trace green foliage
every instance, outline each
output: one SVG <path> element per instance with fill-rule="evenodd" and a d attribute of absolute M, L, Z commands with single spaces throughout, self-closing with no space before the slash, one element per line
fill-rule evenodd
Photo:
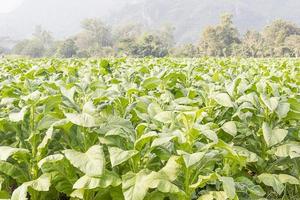
<path fill-rule="evenodd" d="M 75 43 L 75 41 L 71 39 L 67 39 L 67 40 L 63 42 L 60 46 L 58 50 L 59 55 L 63 57 L 64 58 L 69 58 L 73 57 L 77 55 L 78 48 Z"/>
<path fill-rule="evenodd" d="M 55 200 L 59 199 L 86 200 L 197 200 L 206 200 L 299 199 L 300 155 L 300 95 L 300 61 L 296 59 L 220 59 L 213 58 L 191 59 L 152 58 L 136 59 L 128 58 L 100 59 L 74 59 L 52 59 L 21 59 L 1 60 L 0 81 L 0 199 L 25 200 Z"/>
<path fill-rule="evenodd" d="M 239 43 L 240 42 L 238 32 L 238 30 L 234 27 L 232 19 L 233 16 L 229 14 L 225 14 L 221 16 L 221 20 L 220 25 L 207 27 L 203 32 L 202 36 L 200 40 L 200 51 L 202 51 L 204 55 L 213 56 L 225 56 L 233 55 L 234 47 L 234 45 Z"/>

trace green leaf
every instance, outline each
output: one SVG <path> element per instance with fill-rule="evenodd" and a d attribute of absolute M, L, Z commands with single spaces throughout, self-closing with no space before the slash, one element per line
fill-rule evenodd
<path fill-rule="evenodd" d="M 108 149 L 110 157 L 112 167 L 114 167 L 121 164 L 125 162 L 140 152 L 137 151 L 135 150 L 126 151 L 116 147 L 108 147 Z"/>
<path fill-rule="evenodd" d="M 199 197 L 197 200 L 225 200 L 229 198 L 226 193 L 227 192 L 221 191 L 211 191 Z"/>
<path fill-rule="evenodd" d="M 232 199 L 236 196 L 235 186 L 234 179 L 231 177 L 220 177 L 220 180 L 223 184 L 223 188 L 229 198 Z"/>
<path fill-rule="evenodd" d="M 230 96 L 226 93 L 217 93 L 219 94 L 215 94 L 213 97 L 214 100 L 220 105 L 226 107 L 233 107 L 234 105 L 232 101 L 231 100 Z"/>
<path fill-rule="evenodd" d="M 145 197 L 147 193 L 148 189 L 148 176 L 150 173 L 149 171 L 144 169 L 137 173 L 137 174 L 130 172 L 122 176 L 122 188 L 125 200 L 143 200 Z"/>
<path fill-rule="evenodd" d="M 155 115 L 154 118 L 156 120 L 163 123 L 171 123 L 173 119 L 172 116 L 172 112 L 170 111 L 164 111 L 162 112 L 161 112 Z"/>
<path fill-rule="evenodd" d="M 179 157 L 175 156 L 171 156 L 164 167 L 159 171 L 160 174 L 165 177 L 170 181 L 174 181 L 177 177 L 181 171 L 181 166 L 178 162 Z"/>
<path fill-rule="evenodd" d="M 277 193 L 278 194 L 280 195 L 283 191 L 284 190 L 284 186 L 282 182 L 279 180 L 278 176 L 272 174 L 264 173 L 260 175 L 259 174 L 258 179 L 266 185 L 272 187 Z"/>
<path fill-rule="evenodd" d="M 201 134 L 202 134 L 207 138 L 211 140 L 215 143 L 219 142 L 218 141 L 218 137 L 216 133 L 214 131 L 210 130 L 201 130 Z"/>
<path fill-rule="evenodd" d="M 190 154 L 186 153 L 182 155 L 184 156 L 182 156 L 186 167 L 189 168 L 197 163 L 204 157 L 205 153 L 206 152 L 195 152 L 197 153 Z"/>
<path fill-rule="evenodd" d="M 5 161 L 10 157 L 15 154 L 19 153 L 24 154 L 28 153 L 30 152 L 26 149 L 19 148 L 15 148 L 7 146 L 0 146 L 0 161 Z"/>
<path fill-rule="evenodd" d="M 66 118 L 71 122 L 76 125 L 84 127 L 89 127 L 87 128 L 95 127 L 99 125 L 97 122 L 96 118 L 95 118 L 89 114 L 85 113 L 78 114 L 74 113 L 65 113 Z"/>
<path fill-rule="evenodd" d="M 14 113 L 10 113 L 9 116 L 9 120 L 13 122 L 18 122 L 23 121 L 24 118 L 27 112 L 28 107 L 26 106 L 24 107 L 20 110 L 21 111 L 15 113 L 14 111 Z"/>
<path fill-rule="evenodd" d="M 64 159 L 64 156 L 61 154 L 53 154 L 55 155 L 51 155 L 44 158 L 38 162 L 38 167 L 40 168 L 46 163 L 51 163 L 59 161 Z"/>
<path fill-rule="evenodd" d="M 221 128 L 227 133 L 234 137 L 235 137 L 237 133 L 237 129 L 236 125 L 234 121 L 231 121 L 224 123 Z"/>
<path fill-rule="evenodd" d="M 292 142 L 285 144 L 277 147 L 275 153 L 276 156 L 281 157 L 288 157 L 288 155 L 291 159 L 300 157 L 300 143 L 296 142 Z"/>
<path fill-rule="evenodd" d="M 152 131 L 147 133 L 142 135 L 139 139 L 135 141 L 134 148 L 137 150 L 142 150 L 142 148 L 143 148 L 145 144 L 149 143 L 152 139 L 158 137 L 158 134 L 156 132 Z"/>
<path fill-rule="evenodd" d="M 266 143 L 269 147 L 272 146 L 273 146 L 283 141 L 286 136 L 287 136 L 288 132 L 287 130 L 281 129 L 274 129 L 272 130 L 269 125 L 265 122 L 264 121 L 262 128 L 263 132 L 263 136 Z"/>
<path fill-rule="evenodd" d="M 215 181 L 219 179 L 219 175 L 216 173 L 212 173 L 206 176 L 200 175 L 199 174 L 197 182 L 191 185 L 190 186 L 191 189 L 195 189 L 199 187 L 201 188 L 205 186 L 206 184 L 207 183 L 213 181 Z"/>
<path fill-rule="evenodd" d="M 130 172 L 126 174 L 122 177 L 123 182 L 122 183 L 122 187 L 125 200 L 143 200 L 145 197 L 149 188 L 156 189 L 161 192 L 166 193 L 171 193 L 175 194 L 179 193 L 183 193 L 178 187 L 170 182 L 175 180 L 180 171 L 180 166 L 177 162 L 178 157 L 175 156 L 170 158 L 166 165 L 158 172 L 151 172 L 145 169 L 142 170 L 136 174 Z"/>
<path fill-rule="evenodd" d="M 11 200 L 27 200 L 27 195 L 28 189 L 29 187 L 36 191 L 49 191 L 49 189 L 51 185 L 51 174 L 42 174 L 38 179 L 28 182 L 26 182 L 24 183 L 15 190 L 14 191 L 12 195 Z"/>
<path fill-rule="evenodd" d="M 277 114 L 279 118 L 285 118 L 287 115 L 290 109 L 290 104 L 288 103 L 279 103 L 279 104 L 276 110 L 275 111 Z"/>
<path fill-rule="evenodd" d="M 107 188 L 110 186 L 115 187 L 120 185 L 121 184 L 121 180 L 118 175 L 114 172 L 109 172 L 111 171 L 106 170 L 104 174 L 101 176 L 96 178 L 92 177 L 86 175 L 77 180 L 73 187 L 73 189 L 88 189 L 103 188 Z"/>
<path fill-rule="evenodd" d="M 151 77 L 146 79 L 145 79 L 142 84 L 142 87 L 148 90 L 153 90 L 155 89 L 160 85 L 161 81 L 159 78 L 155 77 Z"/>
<path fill-rule="evenodd" d="M 18 182 L 19 183 L 27 182 L 28 178 L 26 174 L 23 169 L 19 168 L 19 167 L 7 162 L 0 161 L 0 172 L 12 178 Z"/>
<path fill-rule="evenodd" d="M 147 111 L 150 117 L 154 118 L 155 116 L 156 115 L 161 112 L 163 112 L 163 111 L 159 105 L 160 104 L 154 103 L 152 103 L 148 106 Z"/>
<path fill-rule="evenodd" d="M 0 200 L 10 200 L 10 194 L 8 192 L 4 191 L 1 191 L 0 189 Z"/>
<path fill-rule="evenodd" d="M 156 146 L 161 146 L 167 143 L 168 143 L 175 138 L 177 137 L 175 136 L 164 136 L 154 139 L 151 145 L 151 148 L 158 147 Z"/>
<path fill-rule="evenodd" d="M 268 109 L 272 112 L 274 112 L 278 106 L 279 102 L 279 101 L 278 97 L 273 97 L 269 98 L 264 95 L 261 95 L 261 99 L 262 101 Z"/>
<path fill-rule="evenodd" d="M 290 175 L 284 174 L 279 174 L 278 176 L 279 180 L 283 183 L 288 183 L 294 185 L 298 185 L 300 184 L 299 179 L 296 178 Z"/>
<path fill-rule="evenodd" d="M 77 168 L 81 171 L 87 175 L 92 177 L 96 176 L 100 176 L 104 173 L 105 165 L 105 156 L 103 151 L 103 147 L 98 145 L 95 145 L 88 149 L 88 151 L 84 153 L 73 150 L 64 150 L 63 152 L 65 156 L 70 162 L 73 166 Z"/>
<path fill-rule="evenodd" d="M 235 152 L 238 152 L 236 153 L 240 156 L 243 156 L 247 158 L 247 160 L 245 161 L 250 162 L 257 162 L 259 159 L 258 155 L 250 151 L 245 148 L 237 146 L 234 146 L 233 148 Z"/>

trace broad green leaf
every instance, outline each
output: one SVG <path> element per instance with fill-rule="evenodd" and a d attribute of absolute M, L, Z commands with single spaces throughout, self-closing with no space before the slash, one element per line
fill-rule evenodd
<path fill-rule="evenodd" d="M 283 191 L 284 190 L 284 186 L 282 182 L 279 180 L 278 176 L 271 174 L 265 173 L 258 175 L 258 179 L 266 185 L 272 187 L 277 193 L 278 194 L 280 195 Z"/>
<path fill-rule="evenodd" d="M 178 162 L 179 157 L 173 156 L 167 161 L 166 165 L 158 172 L 161 174 L 161 175 L 167 177 L 169 181 L 174 181 L 177 177 L 179 174 L 181 170 L 181 166 Z"/>
<path fill-rule="evenodd" d="M 5 191 L 1 191 L 0 189 L 0 200 L 10 200 L 10 196 L 9 192 Z"/>
<path fill-rule="evenodd" d="M 288 132 L 287 130 L 281 129 L 274 129 L 272 130 L 270 126 L 265 122 L 264 122 L 262 126 L 263 134 L 264 139 L 266 143 L 269 147 L 272 146 L 273 146 L 283 141 L 286 136 L 287 136 Z"/>
<path fill-rule="evenodd" d="M 154 103 L 152 103 L 148 106 L 147 111 L 150 117 L 154 118 L 156 114 L 157 115 L 159 113 L 163 112 L 163 111 L 159 105 L 160 104 Z"/>
<path fill-rule="evenodd" d="M 89 127 L 87 128 L 94 127 L 95 127 L 99 125 L 97 122 L 96 118 L 90 115 L 91 114 L 83 113 L 79 114 L 73 113 L 65 113 L 66 118 L 71 122 L 76 125 L 84 127 Z"/>
<path fill-rule="evenodd" d="M 221 128 L 227 133 L 233 136 L 234 137 L 235 137 L 237 133 L 237 129 L 236 125 L 234 121 L 230 121 L 225 123 L 224 123 Z"/>
<path fill-rule="evenodd" d="M 275 111 L 277 114 L 279 118 L 285 118 L 287 115 L 290 109 L 290 104 L 288 103 L 279 103 L 277 109 Z"/>
<path fill-rule="evenodd" d="M 88 189 L 103 188 L 107 188 L 110 186 L 115 187 L 121 184 L 121 180 L 116 173 L 112 172 L 106 170 L 104 174 L 101 176 L 96 178 L 92 177 L 90 177 L 86 175 L 77 180 L 73 187 L 75 189 Z"/>
<path fill-rule="evenodd" d="M 190 184 L 190 188 L 195 189 L 199 187 L 200 188 L 204 187 L 206 184 L 207 183 L 213 181 L 215 181 L 219 179 L 219 175 L 215 173 L 212 173 L 206 176 L 200 175 L 199 174 L 197 182 L 191 185 Z"/>
<path fill-rule="evenodd" d="M 233 107 L 234 105 L 230 97 L 227 93 L 220 93 L 213 95 L 213 99 L 219 104 L 222 106 L 227 107 Z"/>
<path fill-rule="evenodd" d="M 234 151 L 236 151 L 239 156 L 243 156 L 247 158 L 247 160 L 245 161 L 250 162 L 257 162 L 259 158 L 258 155 L 253 152 L 250 151 L 245 148 L 239 146 L 235 146 L 233 147 Z"/>
<path fill-rule="evenodd" d="M 198 152 L 191 154 L 185 153 L 187 154 L 183 154 L 183 159 L 186 167 L 189 168 L 197 163 L 204 157 L 205 153 L 206 152 Z"/>
<path fill-rule="evenodd" d="M 38 130 L 49 129 L 51 126 L 53 124 L 59 120 L 59 119 L 56 118 L 50 115 L 45 115 L 39 122 L 37 126 L 37 128 Z"/>
<path fill-rule="evenodd" d="M 163 123 L 171 123 L 173 118 L 172 117 L 172 112 L 170 111 L 164 111 L 162 112 L 161 112 L 155 115 L 154 118 L 156 120 Z"/>
<path fill-rule="evenodd" d="M 151 145 L 152 148 L 158 146 L 164 145 L 164 144 L 168 143 L 175 138 L 177 137 L 175 136 L 161 136 L 163 137 L 159 137 L 155 139 L 154 139 Z"/>
<path fill-rule="evenodd" d="M 85 190 L 83 189 L 77 189 L 79 190 L 75 190 L 70 194 L 70 198 L 71 197 L 75 199 L 84 199 L 84 194 Z"/>
<path fill-rule="evenodd" d="M 23 121 L 24 118 L 27 112 L 28 108 L 26 105 L 25 107 L 24 107 L 18 112 L 14 112 L 9 114 L 9 120 L 13 122 L 18 122 Z"/>
<path fill-rule="evenodd" d="M 223 184 L 223 188 L 229 198 L 232 199 L 236 196 L 235 186 L 234 179 L 231 177 L 220 177 L 220 180 Z"/>
<path fill-rule="evenodd" d="M 288 183 L 294 185 L 298 185 L 300 184 L 299 179 L 296 178 L 287 174 L 279 174 L 278 176 L 279 180 L 283 183 Z"/>
<path fill-rule="evenodd" d="M 261 95 L 261 99 L 262 101 L 268 109 L 272 112 L 274 112 L 278 106 L 279 102 L 279 101 L 278 97 L 274 97 L 268 98 L 267 96 L 263 95 Z"/>
<path fill-rule="evenodd" d="M 103 147 L 98 145 L 95 145 L 88 149 L 88 151 L 84 153 L 73 150 L 64 150 L 63 152 L 65 156 L 70 162 L 73 166 L 77 168 L 81 171 L 87 175 L 92 177 L 96 176 L 100 176 L 104 173 L 105 165 L 105 156 L 103 151 Z"/>
<path fill-rule="evenodd" d="M 285 144 L 277 147 L 275 153 L 276 156 L 281 157 L 290 157 L 291 159 L 300 157 L 300 143 L 295 142 L 291 142 L 286 144 Z"/>
<path fill-rule="evenodd" d="M 82 112 L 87 114 L 94 115 L 95 115 L 97 111 L 92 101 L 87 101 L 89 102 L 86 102 L 83 106 Z"/>
<path fill-rule="evenodd" d="M 125 162 L 134 156 L 139 152 L 135 150 L 132 150 L 126 151 L 116 147 L 108 147 L 108 149 L 110 157 L 112 167 L 114 167 L 121 164 Z"/>
<path fill-rule="evenodd" d="M 158 137 L 158 134 L 156 132 L 152 131 L 150 132 L 149 132 L 145 134 L 144 134 L 137 140 L 135 142 L 134 146 L 136 150 L 142 150 L 142 148 L 143 148 L 145 144 L 149 143 L 152 139 Z"/>
<path fill-rule="evenodd" d="M 11 200 L 28 200 L 27 195 L 28 189 L 29 187 L 36 191 L 49 191 L 49 189 L 51 185 L 51 174 L 42 174 L 38 179 L 28 182 L 26 182 L 24 183 L 15 190 L 14 191 L 12 195 Z"/>
<path fill-rule="evenodd" d="M 207 138 L 211 140 L 215 143 L 219 142 L 218 141 L 218 137 L 216 133 L 214 131 L 210 130 L 201 130 L 201 134 L 202 134 Z"/>
<path fill-rule="evenodd" d="M 162 176 L 162 174 L 157 172 L 152 172 L 152 173 L 148 175 L 147 180 L 147 184 L 149 188 L 154 189 L 156 188 L 159 191 L 165 193 L 170 193 L 172 194 L 181 193 L 180 189 L 175 185 L 169 181 L 166 177 Z"/>
<path fill-rule="evenodd" d="M 221 191 L 211 191 L 199 197 L 197 200 L 225 200 L 229 198 L 226 193 L 227 192 Z"/>
<path fill-rule="evenodd" d="M 260 185 L 257 185 L 252 182 L 249 178 L 243 176 L 235 179 L 235 182 L 237 186 L 237 188 L 242 188 L 243 190 L 247 189 L 247 190 L 250 194 L 252 196 L 254 195 L 256 197 L 261 197 L 265 196 L 266 192 L 264 191 Z"/>
<path fill-rule="evenodd" d="M 74 97 L 76 90 L 76 89 L 77 88 L 73 87 L 69 89 L 64 88 L 66 87 L 60 87 L 61 93 L 63 96 L 67 98 L 70 102 L 74 103 Z"/>
<path fill-rule="evenodd" d="M 40 169 L 43 165 L 43 164 L 47 163 L 51 163 L 59 161 L 64 159 L 64 156 L 61 154 L 53 154 L 55 155 L 51 155 L 44 158 L 38 162 L 38 166 Z"/>
<path fill-rule="evenodd" d="M 148 175 L 151 173 L 147 170 L 143 170 L 137 173 L 137 174 L 130 172 L 122 176 L 122 188 L 125 200 L 143 200 L 145 197 L 147 193 L 148 189 Z"/>
<path fill-rule="evenodd" d="M 160 85 L 161 81 L 159 78 L 155 77 L 151 77 L 146 79 L 145 79 L 142 84 L 142 87 L 148 90 L 153 90 L 155 89 Z"/>
<path fill-rule="evenodd" d="M 7 162 L 0 161 L 0 171 L 1 173 L 6 175 L 17 181 L 18 183 L 22 183 L 28 181 L 28 178 L 26 174 L 22 168 L 20 168 L 17 166 Z"/>
<path fill-rule="evenodd" d="M 7 146 L 0 146 L 0 161 L 5 161 L 10 157 L 15 154 L 19 153 L 24 154 L 28 153 L 30 152 L 26 149 L 19 148 L 15 148 Z"/>

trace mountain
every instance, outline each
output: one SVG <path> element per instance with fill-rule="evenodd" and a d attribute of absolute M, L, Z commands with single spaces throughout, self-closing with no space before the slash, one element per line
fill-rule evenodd
<path fill-rule="evenodd" d="M 242 33 L 249 29 L 254 29 L 259 30 L 274 19 L 281 18 L 300 24 L 300 0 L 207 0 L 25 0 L 22 5 L 12 12 L 5 14 L 0 14 L 0 37 L 7 36 L 16 39 L 20 39 L 30 36 L 36 25 L 41 25 L 52 32 L 55 37 L 64 38 L 80 31 L 80 21 L 85 18 L 94 17 L 100 17 L 105 21 L 116 26 L 130 22 L 137 22 L 152 28 L 158 27 L 164 24 L 172 24 L 175 28 L 175 37 L 178 42 L 189 42 L 196 41 L 205 26 L 218 23 L 219 17 L 221 13 L 228 12 L 234 14 L 234 22 Z"/>
<path fill-rule="evenodd" d="M 114 18 L 119 23 L 125 23 L 129 21 L 133 21 L 145 24 L 151 27 L 157 27 L 163 24 L 171 24 L 176 28 L 175 37 L 180 42 L 189 42 L 197 40 L 201 32 L 205 26 L 218 23 L 219 18 L 221 14 L 226 12 L 234 14 L 234 22 L 242 33 L 249 29 L 254 29 L 259 30 L 273 20 L 280 18 L 291 21 L 300 25 L 300 1 L 296 0 L 223 0 L 141 0 L 129 3 L 128 3 Z"/>

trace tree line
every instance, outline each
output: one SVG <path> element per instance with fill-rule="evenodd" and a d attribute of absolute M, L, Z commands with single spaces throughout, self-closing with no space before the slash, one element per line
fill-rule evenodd
<path fill-rule="evenodd" d="M 220 18 L 220 22 L 216 25 L 212 25 L 205 28 L 201 34 L 197 42 L 186 44 L 176 44 L 174 37 L 174 28 L 169 25 L 165 25 L 157 29 L 153 30 L 143 27 L 142 25 L 133 23 L 115 27 L 106 24 L 98 18 L 86 19 L 82 21 L 81 26 L 82 30 L 78 33 L 64 40 L 56 40 L 49 31 L 45 30 L 40 26 L 37 26 L 31 38 L 25 39 L 16 43 L 10 50 L 0 47 L 0 54 L 13 54 L 34 57 L 61 57 L 65 58 L 76 57 L 94 57 L 123 56 L 144 57 L 148 56 L 159 57 L 169 56 L 186 57 L 214 56 L 221 57 L 235 56 L 248 57 L 300 57 L 300 29 L 297 25 L 287 21 L 281 20 L 276 20 L 264 27 L 262 31 L 249 30 L 242 35 L 234 25 L 232 14 L 223 14 Z"/>

